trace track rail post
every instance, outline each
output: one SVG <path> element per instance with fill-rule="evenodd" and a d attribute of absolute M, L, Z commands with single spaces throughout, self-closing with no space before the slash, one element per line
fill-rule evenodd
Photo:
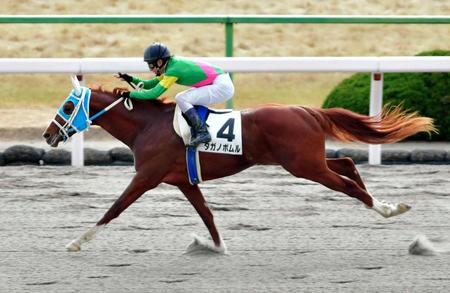
<path fill-rule="evenodd" d="M 83 167 L 84 165 L 84 133 L 82 132 L 80 133 L 75 133 L 71 138 L 71 165 L 75 167 Z M 77 75 L 77 79 L 81 82 L 79 83 L 84 86 L 85 82 L 84 83 L 83 75 Z"/>
<path fill-rule="evenodd" d="M 381 119 L 382 106 L 383 102 L 383 73 L 377 72 L 371 73 L 371 79 L 370 102 L 370 109 L 369 116 L 376 116 Z M 368 160 L 370 165 L 381 165 L 381 144 L 375 145 L 369 145 L 369 156 Z"/>

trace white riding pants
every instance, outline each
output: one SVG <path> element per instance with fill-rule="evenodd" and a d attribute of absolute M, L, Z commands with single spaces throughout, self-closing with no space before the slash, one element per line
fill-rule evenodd
<path fill-rule="evenodd" d="M 178 93 L 175 97 L 176 102 L 179 106 L 182 112 L 184 113 L 195 105 L 200 105 L 205 106 L 216 103 L 222 103 L 230 99 L 234 94 L 234 86 L 230 77 L 229 74 L 225 73 L 217 76 L 212 84 L 197 88 L 192 88 L 182 92 Z"/>

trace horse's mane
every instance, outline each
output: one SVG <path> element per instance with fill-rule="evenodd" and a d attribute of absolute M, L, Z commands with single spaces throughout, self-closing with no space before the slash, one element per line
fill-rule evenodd
<path fill-rule="evenodd" d="M 91 88 L 91 91 L 93 91 L 97 93 L 103 94 L 111 96 L 116 99 L 120 98 L 120 94 L 124 91 L 128 91 L 128 89 L 126 88 L 119 87 L 115 88 L 111 91 L 105 89 L 101 86 L 99 86 Z M 140 100 L 141 102 L 146 103 L 150 103 L 154 106 L 158 107 L 170 105 L 175 105 L 175 102 L 171 101 L 166 97 L 165 96 L 157 99 L 147 100 Z"/>

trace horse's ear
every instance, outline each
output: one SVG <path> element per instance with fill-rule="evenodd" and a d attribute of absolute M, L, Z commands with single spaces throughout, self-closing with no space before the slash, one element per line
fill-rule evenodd
<path fill-rule="evenodd" d="M 73 88 L 74 89 L 76 94 L 79 95 L 81 94 L 81 91 L 80 84 L 77 77 L 74 75 L 72 75 L 71 78 L 71 80 Z"/>

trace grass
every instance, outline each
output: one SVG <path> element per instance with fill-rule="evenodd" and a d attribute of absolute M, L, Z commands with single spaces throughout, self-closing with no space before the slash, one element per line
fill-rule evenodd
<path fill-rule="evenodd" d="M 235 105 L 239 108 L 246 108 L 254 106 L 258 104 L 272 103 L 289 104 L 299 104 L 320 107 L 329 90 L 333 88 L 342 78 L 345 74 L 335 74 L 331 73 L 327 74 L 294 73 L 282 74 L 258 73 L 260 74 L 236 74 L 234 78 L 237 90 L 235 97 Z"/>

